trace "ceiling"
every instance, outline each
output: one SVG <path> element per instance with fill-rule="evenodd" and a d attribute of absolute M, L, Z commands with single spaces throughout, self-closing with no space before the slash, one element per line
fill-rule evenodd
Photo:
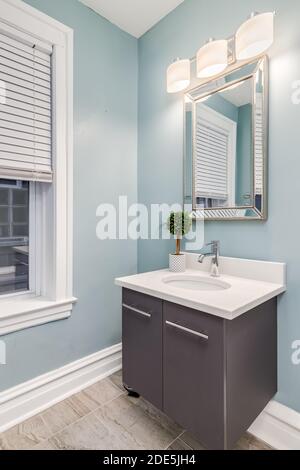
<path fill-rule="evenodd" d="M 87 6 L 91 8 L 96 12 L 123 30 L 138 38 L 140 37 L 150 29 L 164 17 L 185 0 L 78 0 Z"/>
<path fill-rule="evenodd" d="M 253 79 L 247 79 L 239 84 L 238 86 L 234 87 L 230 87 L 224 90 L 220 93 L 226 100 L 230 102 L 237 107 L 240 107 L 252 103 L 252 95 Z"/>

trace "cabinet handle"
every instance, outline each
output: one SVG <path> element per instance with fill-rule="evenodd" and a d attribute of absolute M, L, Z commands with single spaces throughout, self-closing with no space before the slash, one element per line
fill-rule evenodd
<path fill-rule="evenodd" d="M 148 313 L 138 309 L 130 306 L 126 304 L 122 303 L 123 307 L 134 312 L 139 314 L 148 318 L 151 318 L 151 314 Z"/>
<path fill-rule="evenodd" d="M 187 328 L 171 322 L 167 321 L 166 320 L 166 324 L 175 328 L 186 332 L 202 338 L 206 340 L 208 340 L 208 336 L 201 333 Z"/>

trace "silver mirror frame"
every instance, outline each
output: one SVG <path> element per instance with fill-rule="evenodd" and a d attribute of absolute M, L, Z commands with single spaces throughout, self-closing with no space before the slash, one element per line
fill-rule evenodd
<path fill-rule="evenodd" d="M 231 66 L 229 70 L 215 78 L 202 82 L 197 86 L 192 87 L 185 92 L 183 105 L 184 109 L 184 206 L 192 205 L 192 218 L 194 219 L 218 221 L 239 220 L 243 221 L 258 220 L 262 221 L 267 219 L 268 213 L 267 197 L 268 191 L 268 134 L 269 106 L 268 102 L 269 92 L 269 57 L 265 55 L 237 66 Z M 186 171 L 186 150 L 187 146 L 186 135 L 186 103 L 190 100 L 193 104 L 201 99 L 225 89 L 240 82 L 251 78 L 255 81 L 257 74 L 261 69 L 263 77 L 262 82 L 263 86 L 262 101 L 262 160 L 263 158 L 262 173 L 261 209 L 257 208 L 255 203 L 256 199 L 256 143 L 255 129 L 256 103 L 255 91 L 253 89 L 252 98 L 253 112 L 252 110 L 253 132 L 252 136 L 253 142 L 253 205 L 221 208 L 200 208 L 196 205 L 194 176 L 192 176 L 192 200 L 186 193 L 186 184 L 187 180 Z M 237 73 L 240 74 L 239 78 L 234 80 L 230 80 L 224 84 L 220 85 L 227 78 Z M 255 69 L 250 73 L 243 74 L 243 70 L 252 65 Z M 192 142 L 193 168 L 192 172 L 194 172 L 194 142 Z M 245 210 L 248 215 L 241 215 Z"/>

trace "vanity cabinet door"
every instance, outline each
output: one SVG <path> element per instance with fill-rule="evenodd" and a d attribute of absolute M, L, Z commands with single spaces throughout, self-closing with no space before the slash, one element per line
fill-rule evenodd
<path fill-rule="evenodd" d="M 164 325 L 164 412 L 184 428 L 197 436 L 204 446 L 210 449 L 224 449 L 224 324 L 222 319 L 164 301 L 163 321 Z"/>
<path fill-rule="evenodd" d="M 123 380 L 124 384 L 132 389 L 160 409 L 162 409 L 162 301 L 158 299 L 136 292 L 127 289 L 123 289 Z"/>

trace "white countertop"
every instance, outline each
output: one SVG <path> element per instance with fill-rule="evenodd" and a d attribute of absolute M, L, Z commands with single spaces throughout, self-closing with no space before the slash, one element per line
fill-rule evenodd
<path fill-rule="evenodd" d="M 116 285 L 204 312 L 210 314 L 231 320 L 286 291 L 286 265 L 282 263 L 275 263 L 220 257 L 220 280 L 230 284 L 230 288 L 216 291 L 190 290 L 171 286 L 162 281 L 166 276 L 175 275 L 167 269 L 115 279 Z M 188 254 L 187 269 L 185 273 L 195 275 L 205 279 L 210 276 L 209 269 L 211 261 L 207 260 L 201 266 L 197 261 L 199 255 Z"/>

